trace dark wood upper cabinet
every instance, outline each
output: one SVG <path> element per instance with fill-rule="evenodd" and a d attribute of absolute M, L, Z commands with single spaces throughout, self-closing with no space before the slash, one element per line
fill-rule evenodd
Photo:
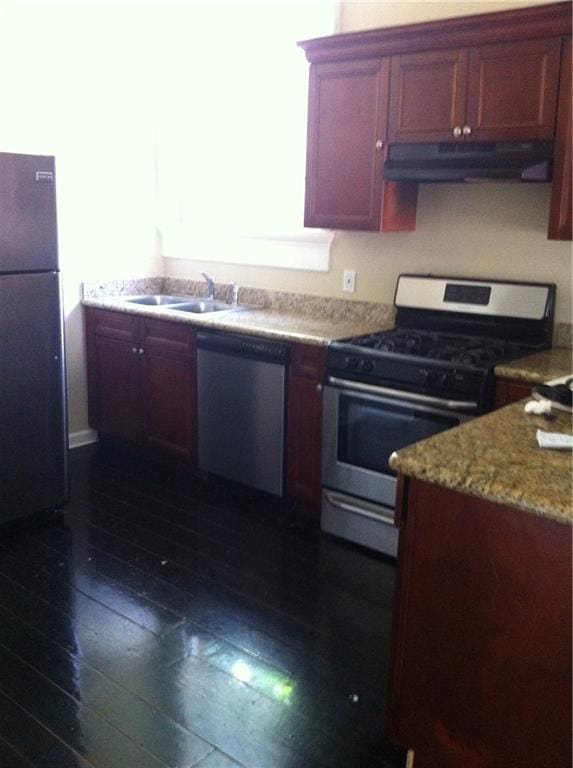
<path fill-rule="evenodd" d="M 466 125 L 471 128 L 471 134 L 465 136 L 467 140 L 491 141 L 506 140 L 552 139 L 554 135 L 559 76 L 561 45 L 561 38 L 546 39 L 488 45 L 470 49 Z"/>
<path fill-rule="evenodd" d="M 464 124 L 466 108 L 468 50 L 443 50 L 392 57 L 391 68 L 391 88 L 389 122 L 389 142 L 395 143 L 451 141 L 454 128 Z"/>
<path fill-rule="evenodd" d="M 438 51 L 393 57 L 391 67 L 391 83 L 389 139 L 390 143 L 551 139 L 554 134 L 561 42 L 560 38 L 494 44 L 467 49 Z"/>
<path fill-rule="evenodd" d="M 389 60 L 369 59 L 312 66 L 310 72 L 305 226 L 347 229 L 376 230 L 380 229 L 381 207 L 381 171 L 386 139 L 388 95 Z"/>
<path fill-rule="evenodd" d="M 571 239 L 571 101 L 570 63 L 561 59 L 563 39 L 571 35 L 571 2 L 560 2 L 501 12 L 344 34 L 300 42 L 311 65 L 310 84 L 305 226 L 312 227 L 390 231 L 412 231 L 416 224 L 417 183 L 384 182 L 381 173 L 389 143 L 497 141 L 556 139 L 549 238 Z"/>
<path fill-rule="evenodd" d="M 549 239 L 562 240 L 572 240 L 572 217 L 572 158 L 571 154 L 572 138 L 572 50 L 571 37 L 567 37 L 563 44 L 560 87 L 555 142 L 554 170 L 548 235 Z"/>

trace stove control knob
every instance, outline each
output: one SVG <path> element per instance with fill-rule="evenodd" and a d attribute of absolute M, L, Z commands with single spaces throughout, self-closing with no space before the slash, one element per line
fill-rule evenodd
<path fill-rule="evenodd" d="M 347 369 L 356 369 L 358 366 L 358 358 L 354 357 L 346 357 L 345 361 Z"/>
<path fill-rule="evenodd" d="M 369 360 L 364 360 L 362 363 L 362 370 L 365 372 L 369 373 L 373 371 L 374 369 L 374 365 L 373 361 Z"/>

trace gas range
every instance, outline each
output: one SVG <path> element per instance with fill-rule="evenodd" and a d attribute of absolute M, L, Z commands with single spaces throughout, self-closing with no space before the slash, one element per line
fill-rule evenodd
<path fill-rule="evenodd" d="M 550 346 L 552 335 L 555 287 L 549 284 L 533 284 L 409 275 L 399 275 L 396 291 L 396 328 L 331 343 L 327 353 L 327 375 L 368 383 L 460 401 L 472 401 L 476 412 L 488 410 L 492 405 L 495 365 L 532 354 Z"/>
<path fill-rule="evenodd" d="M 323 404 L 323 456 L 321 526 L 324 531 L 392 556 L 396 556 L 398 532 L 393 523 L 397 479 L 389 463 L 392 452 L 459 425 L 492 408 L 495 365 L 551 346 L 555 293 L 555 285 L 464 279 L 415 275 L 399 275 L 395 294 L 396 328 L 332 343 L 328 346 Z"/>

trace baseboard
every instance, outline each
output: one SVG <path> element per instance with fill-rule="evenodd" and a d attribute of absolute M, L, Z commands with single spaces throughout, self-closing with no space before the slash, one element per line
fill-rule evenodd
<path fill-rule="evenodd" d="M 94 430 L 90 429 L 86 429 L 71 433 L 68 435 L 69 443 L 69 449 L 73 449 L 99 441 L 98 440 L 98 433 Z"/>

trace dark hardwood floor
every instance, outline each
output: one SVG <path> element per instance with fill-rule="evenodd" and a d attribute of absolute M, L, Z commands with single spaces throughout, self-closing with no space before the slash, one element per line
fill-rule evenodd
<path fill-rule="evenodd" d="M 88 448 L 74 451 L 71 460 L 71 500 L 64 513 L 0 531 L 0 767 L 194 768 L 402 768 L 405 756 L 383 739 L 382 728 L 394 583 L 393 563 L 322 535 L 316 525 L 281 501 L 219 481 L 183 477 L 172 470 Z"/>

